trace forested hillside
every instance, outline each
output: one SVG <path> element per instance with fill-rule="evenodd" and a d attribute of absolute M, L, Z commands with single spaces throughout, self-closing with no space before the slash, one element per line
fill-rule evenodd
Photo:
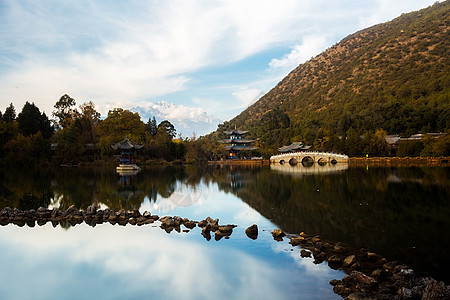
<path fill-rule="evenodd" d="M 322 53 L 296 68 L 275 87 L 258 101 L 233 119 L 220 125 L 217 135 L 222 131 L 236 126 L 241 129 L 249 130 L 253 138 L 259 138 L 259 146 L 268 153 L 276 151 L 277 147 L 295 141 L 302 141 L 314 145 L 316 149 L 332 150 L 342 139 L 346 140 L 352 136 L 394 134 L 405 136 L 421 132 L 444 132 L 450 129 L 450 1 L 445 1 L 419 11 L 405 14 L 389 22 L 371 27 L 352 34 Z M 341 150 L 346 151 L 345 146 L 341 146 Z"/>

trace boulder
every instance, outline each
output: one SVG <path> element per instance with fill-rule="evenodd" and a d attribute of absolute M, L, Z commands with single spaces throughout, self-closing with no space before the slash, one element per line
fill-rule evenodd
<path fill-rule="evenodd" d="M 66 215 L 71 215 L 78 214 L 79 212 L 75 205 L 71 205 L 65 212 Z M 38 211 L 40 209 L 39 207 Z"/>
<path fill-rule="evenodd" d="M 274 229 L 272 232 L 272 235 L 276 241 L 281 241 L 286 234 L 282 230 L 278 229 Z"/>
<path fill-rule="evenodd" d="M 311 252 L 304 249 L 301 249 L 300 252 L 301 257 L 305 258 L 307 257 L 311 257 L 312 255 L 312 253 Z"/>
<path fill-rule="evenodd" d="M 306 242 L 306 239 L 303 237 L 295 237 L 291 238 L 290 244 L 293 246 L 298 246 L 296 245 L 302 244 Z"/>
<path fill-rule="evenodd" d="M 328 263 L 331 264 L 335 265 L 337 264 L 341 264 L 342 262 L 342 258 L 338 257 L 340 256 L 334 255 L 328 258 Z"/>
<path fill-rule="evenodd" d="M 251 239 L 256 240 L 258 236 L 258 226 L 255 224 L 253 224 L 245 230 L 246 235 Z"/>
<path fill-rule="evenodd" d="M 355 261 L 356 256 L 354 255 L 349 255 L 351 256 L 347 256 L 344 260 L 343 264 L 344 266 L 348 266 L 352 265 Z"/>
<path fill-rule="evenodd" d="M 422 297 L 423 300 L 440 299 L 450 299 L 450 286 L 446 286 L 443 282 L 437 282 L 436 280 L 432 279 L 426 286 L 423 292 Z"/>
<path fill-rule="evenodd" d="M 218 231 L 224 236 L 228 236 L 232 234 L 234 226 L 232 225 L 225 225 L 223 226 L 219 226 L 218 230 L 216 230 L 216 232 Z"/>
<path fill-rule="evenodd" d="M 353 286 L 364 289 L 365 290 L 371 291 L 375 290 L 378 286 L 378 282 L 373 278 L 362 273 L 358 271 L 354 271 L 349 275 L 344 277 L 342 280 L 346 286 L 350 287 Z"/>
<path fill-rule="evenodd" d="M 92 204 L 88 206 L 86 210 L 86 214 L 88 215 L 92 215 L 96 214 L 97 210 L 97 206 L 94 204 Z"/>

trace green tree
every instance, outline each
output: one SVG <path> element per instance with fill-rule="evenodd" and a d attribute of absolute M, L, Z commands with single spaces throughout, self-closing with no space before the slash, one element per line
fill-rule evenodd
<path fill-rule="evenodd" d="M 154 118 L 149 118 L 149 119 L 146 125 L 146 130 L 152 137 L 156 136 L 158 128 L 157 123 L 157 122 L 154 116 L 152 117 Z"/>
<path fill-rule="evenodd" d="M 143 143 L 145 138 L 145 125 L 142 121 L 138 113 L 134 113 L 128 110 L 124 110 L 120 108 L 116 108 L 109 111 L 107 117 L 102 121 L 100 123 L 97 128 L 97 133 L 100 137 L 105 136 L 109 137 L 112 142 L 117 142 L 123 139 L 127 136 L 131 139 L 139 143 Z"/>
<path fill-rule="evenodd" d="M 166 139 L 171 140 L 176 136 L 176 130 L 174 126 L 167 120 L 164 120 L 158 125 L 157 134 L 158 135 Z"/>
<path fill-rule="evenodd" d="M 51 136 L 52 132 L 52 128 L 48 119 L 45 113 L 41 113 L 38 107 L 33 103 L 30 104 L 27 100 L 21 112 L 18 116 L 17 120 L 20 132 L 25 136 L 29 136 L 36 133 L 40 131 L 45 139 L 47 139 Z"/>
<path fill-rule="evenodd" d="M 362 151 L 361 143 L 361 139 L 358 133 L 351 127 L 347 130 L 346 135 L 346 146 L 348 154 L 349 155 L 353 156 L 357 155 L 361 155 Z"/>
<path fill-rule="evenodd" d="M 2 118 L 3 118 L 3 120 L 7 122 L 11 122 L 15 120 L 16 116 L 15 108 L 14 107 L 13 103 L 9 103 L 11 104 L 6 108 Z"/>
<path fill-rule="evenodd" d="M 55 110 L 52 115 L 57 118 L 57 121 L 60 127 L 64 128 L 69 126 L 72 123 L 74 116 L 76 110 L 74 108 L 76 104 L 75 100 L 65 93 L 56 103 L 54 106 Z"/>

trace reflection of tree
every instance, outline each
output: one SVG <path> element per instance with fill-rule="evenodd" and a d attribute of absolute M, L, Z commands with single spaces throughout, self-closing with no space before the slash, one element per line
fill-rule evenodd
<path fill-rule="evenodd" d="M 269 219 L 288 232 L 297 233 L 304 231 L 309 234 L 318 234 L 327 239 L 342 241 L 356 247 L 364 247 L 381 254 L 413 265 L 422 270 L 431 269 L 426 263 L 427 259 L 435 261 L 435 257 L 446 258 L 446 251 L 450 246 L 450 241 L 440 233 L 450 231 L 448 217 L 450 210 L 450 204 L 447 200 L 450 189 L 449 169 L 443 168 L 406 168 L 392 169 L 388 168 L 360 169 L 350 168 L 347 172 L 325 176 L 315 175 L 298 177 L 275 174 L 267 168 L 251 175 L 251 170 L 241 169 L 241 173 L 247 173 L 245 185 L 236 191 L 239 197 Z M 226 180 L 226 172 L 216 174 L 215 181 L 222 187 L 221 182 Z M 446 270 L 450 265 L 446 263 L 432 268 Z M 398 182 L 391 182 L 387 180 L 394 173 L 398 178 Z M 418 255 L 423 256 L 423 260 L 417 260 Z"/>
<path fill-rule="evenodd" d="M 178 182 L 186 180 L 186 174 L 183 167 L 159 167 L 145 169 L 135 176 L 132 186 L 121 186 L 120 178 L 113 168 L 58 168 L 40 171 L 36 170 L 4 169 L 0 174 L 0 209 L 7 206 L 23 209 L 36 209 L 41 206 L 46 207 L 50 205 L 58 207 L 62 211 L 73 205 L 80 209 L 85 209 L 92 203 L 102 204 L 114 209 L 124 209 L 128 210 L 139 209 L 146 196 L 152 201 L 156 201 L 158 196 L 166 198 L 170 197 L 176 189 Z M 192 169 L 192 175 L 189 180 L 194 181 L 202 177 Z"/>
<path fill-rule="evenodd" d="M 0 209 L 7 207 L 15 207 L 21 209 L 36 209 L 40 206 L 48 206 L 53 195 L 50 185 L 51 174 L 47 172 L 43 172 L 33 169 L 29 169 L 24 172 L 18 169 L 3 169 L 0 173 Z"/>

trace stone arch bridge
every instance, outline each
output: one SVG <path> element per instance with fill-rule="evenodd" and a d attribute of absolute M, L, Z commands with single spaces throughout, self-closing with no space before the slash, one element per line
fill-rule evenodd
<path fill-rule="evenodd" d="M 276 155 L 270 156 L 270 163 L 275 164 L 277 163 L 282 165 L 285 164 L 289 164 L 293 166 L 300 164 L 306 167 L 311 166 L 316 163 L 323 166 L 328 165 L 333 165 L 339 163 L 348 163 L 348 155 L 324 152 L 294 152 L 292 153 L 287 153 Z"/>

